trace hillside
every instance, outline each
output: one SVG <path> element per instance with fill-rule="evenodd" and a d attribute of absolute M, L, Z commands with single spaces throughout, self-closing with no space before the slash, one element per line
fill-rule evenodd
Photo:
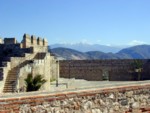
<path fill-rule="evenodd" d="M 95 59 L 118 59 L 117 55 L 116 55 L 112 53 L 106 53 L 98 51 L 89 51 L 91 52 L 86 52 L 86 54 L 90 57 L 88 58 Z"/>
<path fill-rule="evenodd" d="M 81 43 L 67 44 L 69 43 L 65 44 L 54 44 L 50 45 L 52 49 L 61 47 L 62 48 L 68 48 L 82 52 L 93 51 L 101 51 L 106 53 L 110 52 L 115 53 L 119 51 L 125 47 L 121 46 L 110 46 L 106 45 L 94 44 L 82 43 L 81 41 Z"/>
<path fill-rule="evenodd" d="M 61 58 L 62 59 L 72 59 L 76 60 L 93 59 L 149 59 L 150 57 L 150 45 L 137 45 L 139 46 L 135 46 L 128 48 L 126 48 L 121 50 L 117 53 L 113 53 L 109 52 L 110 53 L 106 53 L 99 51 L 94 51 L 84 52 L 80 52 L 76 50 L 65 48 L 60 47 L 58 48 L 51 49 L 51 50 L 56 56 Z"/>
<path fill-rule="evenodd" d="M 71 49 L 67 48 L 62 48 L 61 47 L 57 48 L 51 49 L 52 53 L 53 53 L 58 57 L 61 59 L 66 59 L 71 60 L 69 59 L 80 60 L 89 59 L 89 58 L 85 53 L 81 52 Z"/>
<path fill-rule="evenodd" d="M 150 45 L 140 45 L 136 46 L 128 48 L 123 49 L 116 54 L 119 55 L 121 57 L 131 58 L 138 59 L 149 59 L 150 57 Z"/>

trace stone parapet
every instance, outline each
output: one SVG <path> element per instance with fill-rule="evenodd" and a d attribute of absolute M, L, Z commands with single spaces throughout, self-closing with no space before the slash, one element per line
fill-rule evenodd
<path fill-rule="evenodd" d="M 34 47 L 35 46 L 37 45 L 37 41 L 36 36 L 32 35 L 31 38 L 31 43 Z"/>
<path fill-rule="evenodd" d="M 22 44 L 23 42 L 23 48 L 27 48 L 31 46 L 31 39 L 29 34 L 24 34 Z"/>
<path fill-rule="evenodd" d="M 42 47 L 48 46 L 48 43 L 46 39 L 42 39 L 41 37 L 35 38 L 37 37 L 33 35 L 31 36 L 27 34 L 24 34 L 22 44 L 23 49 L 24 48 L 35 47 L 39 47 L 37 46 Z"/>
<path fill-rule="evenodd" d="M 48 42 L 44 37 L 43 42 L 44 47 L 45 46 L 48 46 Z"/>
<path fill-rule="evenodd" d="M 37 40 L 37 45 L 42 46 L 43 46 L 43 41 L 41 37 L 38 37 Z"/>
<path fill-rule="evenodd" d="M 98 88 L 79 90 L 74 91 L 54 92 L 52 93 L 48 92 L 44 92 L 40 93 L 41 92 L 35 92 L 20 94 L 14 94 L 13 98 L 8 95 L 1 95 L 0 102 L 0 111 L 3 112 L 10 112 L 14 113 L 18 112 L 33 112 L 31 113 L 38 112 L 50 112 L 52 113 L 57 112 L 74 113 L 72 112 L 79 113 L 96 113 L 94 112 L 103 113 L 135 113 L 135 111 L 141 113 L 149 110 L 150 106 L 150 84 L 148 83 L 142 83 L 138 85 L 132 85 L 120 86 L 104 88 Z"/>
<path fill-rule="evenodd" d="M 16 44 L 17 42 L 18 41 L 14 38 L 5 38 L 4 40 L 4 44 L 7 44 L 5 45 L 10 44 Z"/>

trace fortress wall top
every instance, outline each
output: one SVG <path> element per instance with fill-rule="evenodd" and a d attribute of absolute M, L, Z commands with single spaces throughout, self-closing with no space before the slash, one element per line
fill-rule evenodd
<path fill-rule="evenodd" d="M 37 45 L 43 46 L 43 42 L 42 38 L 38 37 L 37 41 Z"/>
<path fill-rule="evenodd" d="M 31 39 L 30 35 L 26 34 L 24 34 L 23 39 L 23 43 L 22 41 L 23 45 L 23 48 L 27 48 L 31 46 Z"/>
<path fill-rule="evenodd" d="M 36 36 L 33 35 L 31 36 L 27 34 L 24 34 L 22 44 L 23 49 L 24 48 L 35 47 L 40 46 L 40 47 L 44 46 L 42 47 L 47 46 L 48 46 L 48 43 L 46 39 L 43 39 L 39 37 L 37 39 Z"/>
<path fill-rule="evenodd" d="M 134 61 L 134 59 L 118 59 L 114 60 L 110 59 L 111 60 L 62 60 L 59 62 L 60 68 L 60 77 L 66 78 L 70 78 L 83 79 L 96 81 L 98 80 L 102 80 L 104 75 L 107 75 L 109 80 L 112 81 L 126 81 L 137 80 L 137 74 L 134 69 L 133 65 Z M 149 80 L 150 78 L 150 71 L 149 73 L 150 67 L 150 63 L 149 59 L 144 59 L 140 61 L 142 61 L 143 67 L 142 66 L 143 71 L 141 74 L 141 80 Z"/>
<path fill-rule="evenodd" d="M 23 39 L 21 43 L 17 43 L 17 40 L 14 38 L 6 38 L 4 39 L 0 38 L 0 43 L 2 46 L 3 47 L 7 46 L 8 47 L 11 49 L 11 46 L 9 46 L 10 44 L 13 45 L 19 45 L 20 48 L 24 49 L 29 48 L 27 49 L 31 48 L 32 50 L 30 51 L 35 52 L 40 52 L 38 51 L 43 52 L 47 52 L 48 48 L 47 50 L 48 43 L 46 39 L 43 39 L 39 37 L 37 39 L 36 36 L 32 35 L 31 36 L 27 34 L 24 34 L 23 37 Z"/>
<path fill-rule="evenodd" d="M 7 44 L 5 45 L 10 44 L 16 44 L 17 42 L 15 38 L 5 38 L 4 40 L 4 44 Z"/>
<path fill-rule="evenodd" d="M 45 39 L 43 39 L 43 46 L 48 46 L 48 41 Z"/>
<path fill-rule="evenodd" d="M 37 41 L 36 36 L 32 35 L 31 38 L 31 43 L 34 47 L 35 46 L 37 45 Z"/>

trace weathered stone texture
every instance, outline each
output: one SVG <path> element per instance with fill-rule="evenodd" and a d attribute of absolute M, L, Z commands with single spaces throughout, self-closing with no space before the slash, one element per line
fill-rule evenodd
<path fill-rule="evenodd" d="M 140 113 L 146 111 L 149 107 L 150 109 L 150 85 L 140 85 L 138 86 L 118 87 L 114 88 L 98 89 L 92 90 L 92 89 L 81 91 L 71 92 L 65 92 L 53 94 L 47 94 L 41 95 L 27 96 L 31 94 L 28 94 L 24 97 L 14 98 L 10 98 L 0 99 L 0 105 L 3 107 L 0 107 L 0 111 L 10 111 L 13 113 L 19 112 L 20 113 L 128 113 L 126 112 L 135 113 Z"/>
<path fill-rule="evenodd" d="M 53 67 L 51 66 L 56 65 L 55 57 L 51 56 L 51 55 L 48 51 L 48 43 L 45 39 L 41 39 L 41 38 L 36 39 L 36 37 L 32 35 L 33 36 L 27 35 L 29 34 L 24 34 L 23 39 L 21 43 L 17 43 L 16 39 L 14 38 L 7 39 L 7 38 L 4 39 L 4 43 L 0 44 L 0 68 L 1 66 L 0 73 L 0 82 L 1 86 L 0 88 L 0 92 L 11 92 L 18 91 L 23 87 L 25 87 L 24 80 L 30 72 L 31 74 L 32 72 L 33 76 L 40 74 L 48 81 L 42 86 L 41 90 L 50 90 L 50 80 L 51 76 L 57 76 L 58 73 L 57 67 Z M 33 61 L 33 64 L 32 64 L 28 61 Z M 53 65 L 50 63 L 53 62 Z M 31 68 L 32 66 L 32 70 Z M 53 70 L 53 74 L 52 72 Z"/>
<path fill-rule="evenodd" d="M 104 75 L 105 76 L 108 76 L 108 80 L 113 81 L 117 81 L 119 80 L 124 81 L 133 80 L 137 80 L 137 72 L 136 74 L 133 70 L 132 64 L 134 60 L 62 60 L 64 61 L 60 61 L 60 77 L 69 78 L 85 79 L 88 80 L 103 80 Z M 149 60 L 142 60 L 143 64 L 143 71 L 141 74 L 141 80 L 146 80 L 150 79 L 150 64 Z"/>
<path fill-rule="evenodd" d="M 10 44 L 16 44 L 17 42 L 18 41 L 14 38 L 5 38 L 4 40 L 4 44 L 7 44 L 5 45 Z"/>

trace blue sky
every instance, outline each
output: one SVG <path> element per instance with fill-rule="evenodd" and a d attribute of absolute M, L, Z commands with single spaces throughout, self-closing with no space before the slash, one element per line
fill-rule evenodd
<path fill-rule="evenodd" d="M 40 37 L 47 38 L 50 44 L 59 43 L 78 43 L 80 42 L 93 44 L 112 45 L 123 45 L 146 44 L 150 44 L 150 0 L 0 0 L 0 37 L 16 37 L 20 42 L 24 33 L 32 34 Z"/>

